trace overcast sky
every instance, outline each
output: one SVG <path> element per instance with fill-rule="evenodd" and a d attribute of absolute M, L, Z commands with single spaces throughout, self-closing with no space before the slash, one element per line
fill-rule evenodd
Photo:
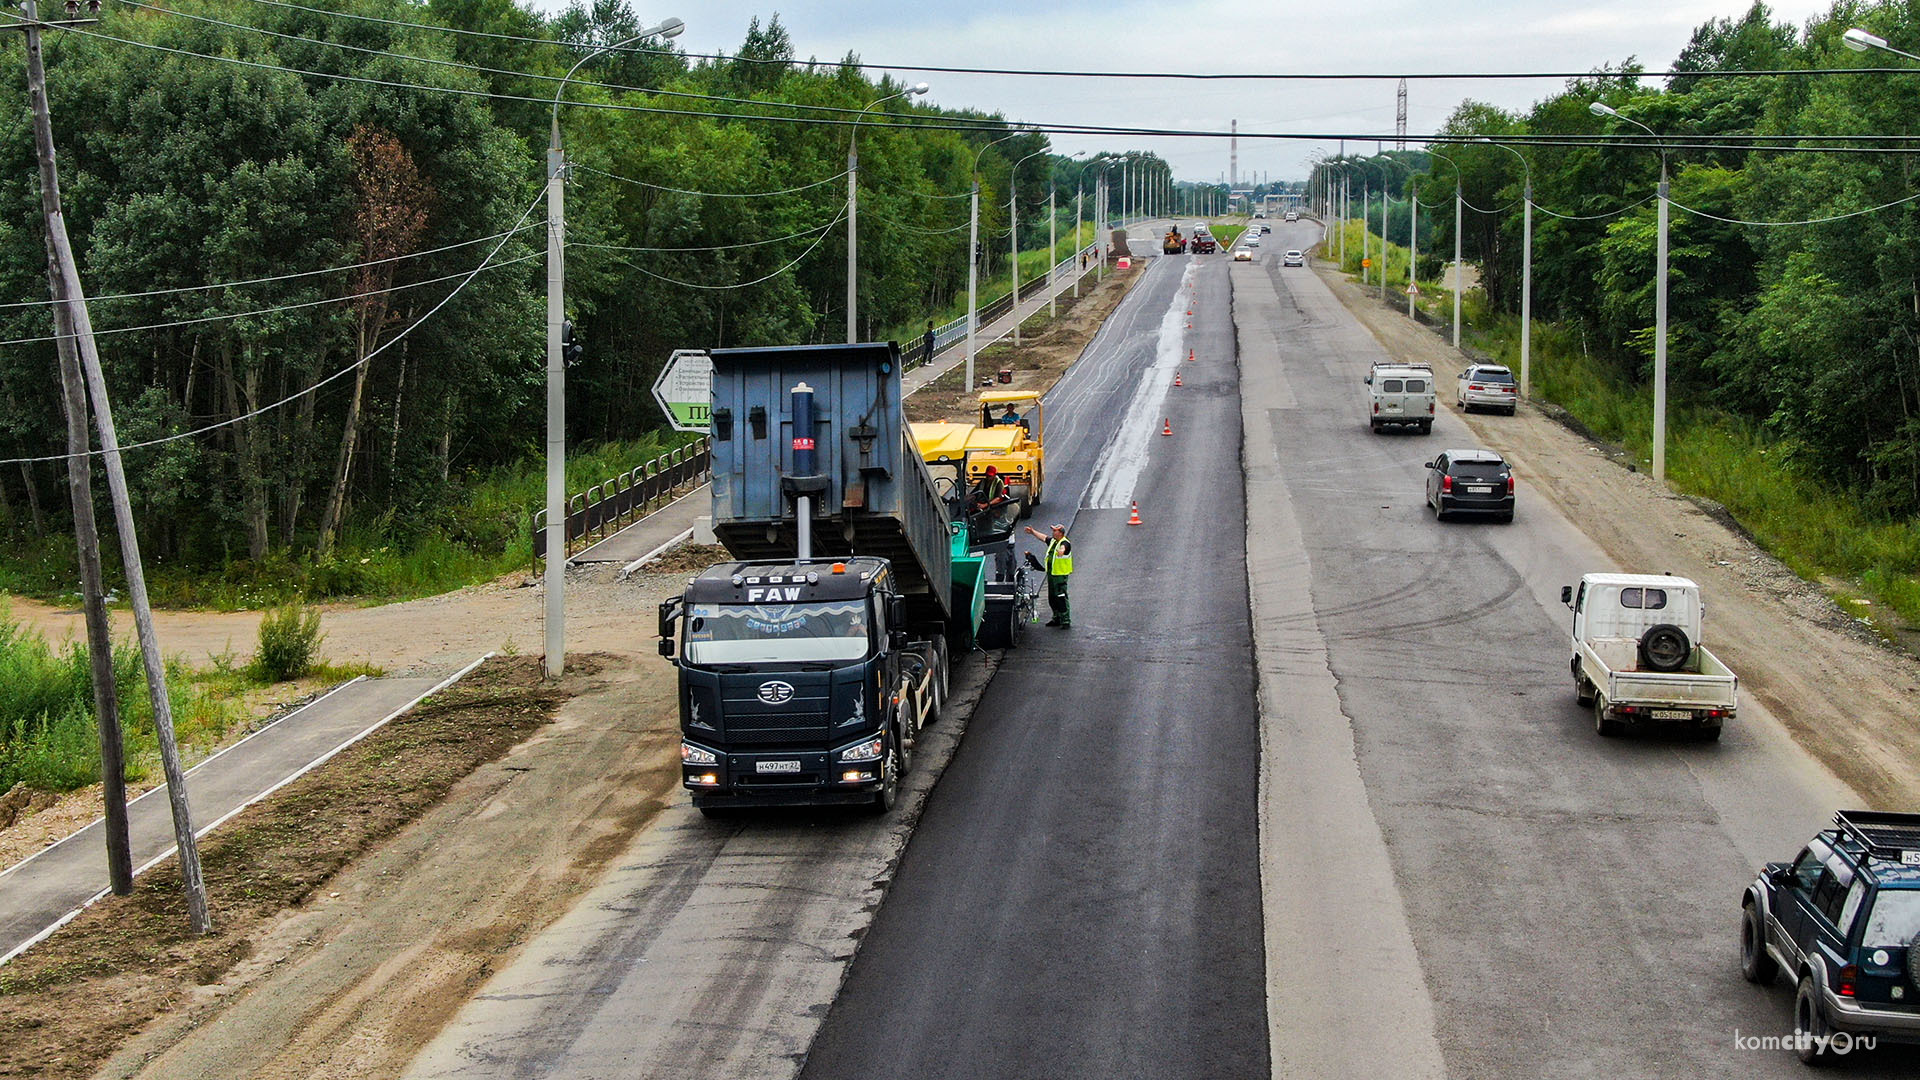
<path fill-rule="evenodd" d="M 679 16 L 689 25 L 677 43 L 689 52 L 736 51 L 752 17 L 780 16 L 801 58 L 838 59 L 851 50 L 870 63 L 1057 69 L 1266 73 L 1339 72 L 1583 71 L 1636 56 L 1649 70 L 1665 69 L 1703 21 L 1742 16 L 1746 0 L 1480 0 L 1358 0 L 1297 4 L 1195 0 L 1180 4 L 1121 0 L 976 0 L 970 3 L 829 0 L 637 0 L 643 20 Z M 1184 82 L 923 74 L 903 76 L 931 83 L 930 101 L 946 106 L 999 111 L 1011 120 L 1166 128 L 1224 129 L 1236 118 L 1242 131 L 1394 131 L 1396 82 Z M 1516 110 L 1561 89 L 1559 81 L 1409 81 L 1408 132 L 1432 131 L 1466 97 Z M 1066 136 L 1053 138 L 1060 152 L 1148 149 L 1170 160 L 1179 179 L 1220 179 L 1229 170 L 1226 140 Z M 1240 177 L 1303 178 L 1312 142 L 1241 139 L 1238 150 Z M 1815 0 L 1774 0 L 1774 18 L 1800 25 L 1830 6 Z M 565 0 L 532 0 L 541 10 L 559 10 Z"/>

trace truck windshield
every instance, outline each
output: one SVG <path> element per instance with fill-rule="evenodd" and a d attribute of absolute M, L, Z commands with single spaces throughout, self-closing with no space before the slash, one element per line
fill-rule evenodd
<path fill-rule="evenodd" d="M 1863 947 L 1872 948 L 1905 946 L 1920 933 L 1920 890 L 1883 890 L 1879 892 L 1867 922 L 1862 941 Z"/>
<path fill-rule="evenodd" d="M 780 605 L 692 604 L 686 619 L 685 659 L 696 664 L 779 662 L 853 661 L 861 659 L 869 649 L 868 616 L 863 601 Z"/>

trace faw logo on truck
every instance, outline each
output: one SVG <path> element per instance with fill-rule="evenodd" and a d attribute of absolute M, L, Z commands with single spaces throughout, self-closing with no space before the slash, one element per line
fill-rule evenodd
<path fill-rule="evenodd" d="M 791 587 L 756 587 L 747 589 L 747 599 L 749 603 L 760 603 L 795 602 L 801 599 L 801 589 L 797 586 Z"/>
<path fill-rule="evenodd" d="M 762 702 L 776 705 L 785 703 L 792 699 L 794 692 L 794 687 L 790 684 L 783 681 L 774 680 L 761 684 L 758 689 L 757 696 Z"/>

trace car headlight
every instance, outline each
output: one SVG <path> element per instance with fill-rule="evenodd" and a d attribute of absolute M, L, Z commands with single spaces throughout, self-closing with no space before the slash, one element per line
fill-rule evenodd
<path fill-rule="evenodd" d="M 683 741 L 681 749 L 683 765 L 712 765 L 717 763 L 717 755 L 711 751 Z"/>
<path fill-rule="evenodd" d="M 884 754 L 884 737 L 877 736 L 840 750 L 836 758 L 842 762 L 861 762 L 878 760 Z"/>

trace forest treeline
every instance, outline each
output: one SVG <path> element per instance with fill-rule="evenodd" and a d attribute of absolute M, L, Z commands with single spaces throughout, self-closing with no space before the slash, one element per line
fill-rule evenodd
<path fill-rule="evenodd" d="M 622 0 L 596 0 L 547 20 L 507 0 L 308 0 L 188 0 L 172 6 L 109 3 L 94 26 L 48 34 L 46 58 L 64 197 L 125 444 L 221 426 L 128 454 L 144 551 L 167 573 L 322 558 L 346 534 L 365 548 L 430 536 L 496 550 L 524 526 L 525 506 L 498 507 L 482 520 L 461 511 L 461 480 L 538 455 L 544 421 L 545 157 L 556 81 L 598 45 L 622 42 L 649 24 Z M 565 89 L 566 100 L 617 107 L 560 110 L 568 161 L 568 307 L 584 351 L 568 372 L 570 446 L 632 440 L 662 426 L 649 389 L 671 349 L 840 340 L 845 331 L 846 119 L 905 88 L 841 64 L 799 61 L 778 18 L 752 24 L 735 54 L 696 59 L 660 41 L 594 57 Z M 968 186 L 979 161 L 984 275 L 1004 271 L 1009 187 L 1016 161 L 1023 247 L 1044 246 L 1049 173 L 1070 226 L 1074 190 L 1095 171 L 995 117 L 897 97 L 867 111 L 860 126 L 860 324 L 863 335 L 912 334 L 966 291 Z M 0 309 L 0 459 L 41 456 L 65 449 L 33 148 L 22 79 L 0 87 Z M 63 465 L 0 465 L 0 534 L 12 538 L 8 555 L 67 547 Z"/>
<path fill-rule="evenodd" d="M 1634 60 L 1579 80 L 1521 112 L 1467 100 L 1454 111 L 1440 133 L 1514 140 L 1511 149 L 1471 141 L 1404 155 L 1392 187 L 1421 199 L 1422 252 L 1450 254 L 1456 180 L 1470 209 L 1461 216 L 1464 258 L 1479 265 L 1488 304 L 1503 312 L 1520 310 L 1523 193 L 1530 168 L 1534 204 L 1534 319 L 1562 323 L 1621 382 L 1642 387 L 1651 381 L 1655 318 L 1656 192 L 1664 153 L 1670 177 L 1669 380 L 1677 400 L 1741 417 L 1767 431 L 1775 450 L 1816 483 L 1847 492 L 1882 519 L 1911 519 L 1920 512 L 1920 163 L 1913 154 L 1913 118 L 1920 115 L 1920 70 L 1785 76 L 1711 73 L 1902 67 L 1908 60 L 1849 50 L 1841 35 L 1860 26 L 1909 51 L 1920 50 L 1920 5 L 1903 2 L 1843 3 L 1801 27 L 1776 22 L 1765 5 L 1699 26 L 1663 87 L 1642 86 Z M 1525 138 L 1560 135 L 1616 138 L 1561 146 L 1526 145 Z M 1811 153 L 1753 149 L 1742 136 L 1770 136 Z M 1405 203 L 1387 210 L 1391 239 L 1405 241 Z M 1592 110 L 1599 101 L 1664 137 Z M 1860 136 L 1859 142 L 1816 142 L 1821 136 Z"/>

